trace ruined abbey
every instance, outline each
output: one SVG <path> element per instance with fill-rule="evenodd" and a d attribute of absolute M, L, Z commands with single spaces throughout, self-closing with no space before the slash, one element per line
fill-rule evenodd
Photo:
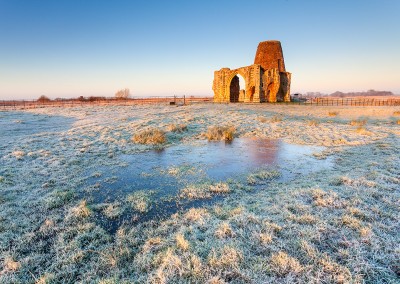
<path fill-rule="evenodd" d="M 290 91 L 291 73 L 286 72 L 281 44 L 279 41 L 265 41 L 259 43 L 253 65 L 242 67 L 235 69 L 224 68 L 214 72 L 213 90 L 214 92 L 214 102 L 286 102 L 290 101 Z M 240 89 L 238 74 L 242 76 L 245 82 L 244 89 Z"/>

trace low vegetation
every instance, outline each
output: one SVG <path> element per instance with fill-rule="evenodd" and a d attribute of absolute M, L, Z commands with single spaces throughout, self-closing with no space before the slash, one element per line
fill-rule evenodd
<path fill-rule="evenodd" d="M 140 132 L 136 134 L 132 137 L 132 141 L 136 143 L 143 144 L 162 144 L 166 142 L 166 139 L 165 132 L 159 129 L 155 128 L 150 128 L 152 129 L 145 130 Z"/>
<path fill-rule="evenodd" d="M 234 139 L 235 131 L 236 131 L 235 127 L 231 126 L 212 126 L 207 129 L 206 135 L 205 133 L 206 138 L 210 141 L 218 141 L 220 140 L 231 141 Z"/>
<path fill-rule="evenodd" d="M 18 132 L 0 131 L 3 146 L 0 150 L 0 283 L 65 283 L 81 281 L 95 283 L 396 283 L 399 277 L 398 252 L 400 219 L 398 209 L 400 178 L 400 134 L 396 112 L 400 112 L 399 107 L 323 107 L 266 105 L 207 105 L 197 104 L 178 108 L 163 105 L 106 107 L 38 108 L 21 113 L 1 112 L 2 120 L 19 128 Z M 181 165 L 157 162 L 147 168 L 142 162 L 136 165 L 150 181 L 154 175 L 164 173 L 166 183 L 173 179 L 179 180 L 176 192 L 167 201 L 168 206 L 179 208 L 168 216 L 151 216 L 162 205 L 150 191 L 133 182 L 124 186 L 118 179 L 120 174 L 128 174 L 126 156 L 148 149 L 140 142 L 130 143 L 132 135 L 155 129 L 168 131 L 163 138 L 179 136 L 179 142 L 194 148 L 205 143 L 207 129 L 216 125 L 229 125 L 237 130 L 231 136 L 280 139 L 295 144 L 318 146 L 303 157 L 316 157 L 329 166 L 314 169 L 306 161 L 301 169 L 291 167 L 285 156 L 271 157 L 280 161 L 279 167 L 261 168 L 222 181 L 188 182 L 182 178 L 202 169 L 197 163 Z M 29 121 L 45 121 L 50 117 L 61 117 L 59 123 L 67 126 L 50 130 L 25 128 Z M 257 117 L 271 118 L 276 116 L 285 123 L 262 123 Z M 187 128 L 174 132 L 171 121 L 184 121 Z M 327 112 L 339 112 L 341 118 L 327 118 Z M 318 127 L 311 127 L 306 123 L 311 120 L 319 121 Z M 363 127 L 369 135 L 360 135 L 357 127 Z M 163 191 L 165 183 L 150 188 Z M 142 139 L 143 144 L 153 144 L 152 139 Z M 247 149 L 249 154 L 262 155 L 253 149 Z M 27 123 L 13 123 L 17 118 Z M 290 155 L 290 147 L 283 153 Z M 225 140 L 221 133 L 218 140 Z"/>

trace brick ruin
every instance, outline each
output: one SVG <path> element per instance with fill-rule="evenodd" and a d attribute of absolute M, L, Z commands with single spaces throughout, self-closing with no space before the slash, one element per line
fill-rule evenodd
<path fill-rule="evenodd" d="M 224 68 L 214 72 L 214 79 L 212 88 L 214 92 L 214 102 L 243 102 L 247 103 L 256 102 L 290 102 L 290 91 L 291 73 L 286 72 L 282 49 L 280 41 L 271 41 L 259 42 L 253 66 L 252 65 L 235 69 Z M 238 75 L 242 76 L 245 82 L 245 89 L 240 89 Z"/>

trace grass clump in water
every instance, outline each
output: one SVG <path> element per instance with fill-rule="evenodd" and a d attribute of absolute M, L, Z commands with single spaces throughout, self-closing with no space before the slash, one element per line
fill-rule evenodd
<path fill-rule="evenodd" d="M 141 190 L 143 191 L 137 191 L 127 196 L 126 201 L 130 204 L 133 209 L 141 213 L 145 213 L 149 211 L 151 208 L 151 200 L 150 196 L 153 192 L 145 191 Z"/>
<path fill-rule="evenodd" d="M 160 130 L 156 128 L 150 128 L 152 129 L 145 130 L 140 132 L 132 137 L 132 141 L 136 143 L 143 144 L 162 144 L 166 142 L 166 137 L 164 131 Z"/>
<path fill-rule="evenodd" d="M 338 115 L 340 113 L 336 111 L 330 111 L 332 112 L 328 112 L 328 114 L 330 117 L 334 117 Z"/>
<path fill-rule="evenodd" d="M 231 126 L 213 126 L 209 127 L 205 135 L 209 141 L 221 141 L 219 140 L 231 141 L 234 139 L 234 135 L 236 130 L 235 127 Z"/>
<path fill-rule="evenodd" d="M 45 200 L 46 207 L 49 209 L 53 209 L 58 208 L 62 206 L 70 201 L 75 197 L 74 192 L 71 190 L 57 190 L 53 192 L 52 192 L 49 197 Z"/>

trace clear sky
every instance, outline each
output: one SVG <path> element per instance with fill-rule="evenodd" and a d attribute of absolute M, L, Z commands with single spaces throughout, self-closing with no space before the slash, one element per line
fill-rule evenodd
<path fill-rule="evenodd" d="M 98 95 L 103 96 L 113 96 L 118 89 L 129 88 L 133 96 L 182 95 L 212 95 L 213 72 L 223 67 L 236 68 L 253 64 L 258 42 L 266 40 L 281 40 L 287 71 L 292 72 L 292 92 L 320 91 L 326 93 L 337 91 L 388 90 L 400 95 L 400 0 L 273 0 L 247 1 L 225 0 L 202 1 L 179 0 L 106 1 L 90 0 L 0 0 L 0 99 L 36 98 L 43 94 L 51 98 Z"/>

